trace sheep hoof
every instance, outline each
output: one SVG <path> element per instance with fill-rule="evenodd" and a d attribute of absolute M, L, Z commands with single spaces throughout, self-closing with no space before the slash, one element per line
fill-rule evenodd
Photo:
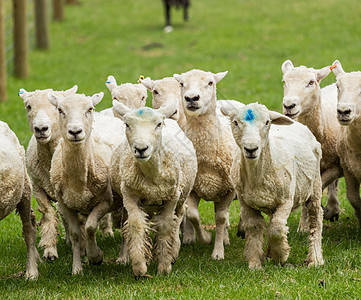
<path fill-rule="evenodd" d="M 327 220 L 332 221 L 330 222 L 338 221 L 339 219 L 339 213 L 337 212 L 338 213 L 333 212 L 326 207 L 324 209 L 324 219 Z"/>
<path fill-rule="evenodd" d="M 56 256 L 49 256 L 51 257 L 47 257 L 46 260 L 50 262 L 54 262 L 57 258 Z"/>
<path fill-rule="evenodd" d="M 164 30 L 165 33 L 169 33 L 173 31 L 173 27 L 169 25 L 165 27 Z"/>
<path fill-rule="evenodd" d="M 154 277 L 148 274 L 144 274 L 146 275 L 139 275 L 134 277 L 135 279 L 136 280 L 147 279 L 151 279 Z"/>
<path fill-rule="evenodd" d="M 237 231 L 237 237 L 241 237 L 241 239 L 245 239 L 245 232 L 243 231 Z"/>
<path fill-rule="evenodd" d="M 102 264 L 103 260 L 102 258 L 100 261 L 90 261 L 89 259 L 89 263 L 92 265 L 100 266 Z"/>

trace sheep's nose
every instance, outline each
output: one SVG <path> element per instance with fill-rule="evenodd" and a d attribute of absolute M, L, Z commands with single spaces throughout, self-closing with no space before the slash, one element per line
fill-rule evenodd
<path fill-rule="evenodd" d="M 349 116 L 351 113 L 351 109 L 344 109 L 346 110 L 337 109 L 338 114 L 341 116 Z"/>
<path fill-rule="evenodd" d="M 292 103 L 294 104 L 289 105 L 283 104 L 283 105 L 286 110 L 290 110 L 294 108 L 296 105 L 297 104 Z"/>
<path fill-rule="evenodd" d="M 191 97 L 185 96 L 185 100 L 188 102 L 192 102 L 197 101 L 201 98 L 199 97 L 201 96 L 197 95 L 193 97 Z"/>
<path fill-rule="evenodd" d="M 141 157 L 144 156 L 144 152 L 150 147 L 146 146 L 145 148 L 141 148 L 135 147 L 135 153 L 139 153 L 139 154 Z"/>
<path fill-rule="evenodd" d="M 48 126 L 45 126 L 41 127 L 35 126 L 34 128 L 37 133 L 43 133 L 47 131 L 48 130 Z"/>
<path fill-rule="evenodd" d="M 258 146 L 252 147 L 254 148 L 249 148 L 245 146 L 244 149 L 246 152 L 248 157 L 255 157 L 256 152 L 259 148 Z"/>
<path fill-rule="evenodd" d="M 75 131 L 76 130 L 71 130 L 67 131 L 70 132 L 68 133 L 74 136 L 75 137 L 81 133 L 82 133 L 82 129 L 77 130 Z"/>

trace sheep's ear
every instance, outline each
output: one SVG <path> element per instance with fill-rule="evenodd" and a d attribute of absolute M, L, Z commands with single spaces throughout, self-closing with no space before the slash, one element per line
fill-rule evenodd
<path fill-rule="evenodd" d="M 57 93 L 51 92 L 49 93 L 48 94 L 48 99 L 52 105 L 55 105 L 53 106 L 58 107 L 58 103 L 63 99 L 65 98 L 61 95 Z"/>
<path fill-rule="evenodd" d="M 64 94 L 67 95 L 75 94 L 77 92 L 78 88 L 77 84 L 76 86 L 75 84 L 73 87 L 69 89 L 64 91 Z"/>
<path fill-rule="evenodd" d="M 102 99 L 104 95 L 104 94 L 105 93 L 102 92 L 94 94 L 91 98 L 93 105 L 94 106 L 96 106 Z"/>
<path fill-rule="evenodd" d="M 123 117 L 126 114 L 132 110 L 125 105 L 121 103 L 116 100 L 113 100 L 113 107 L 118 114 Z"/>
<path fill-rule="evenodd" d="M 152 91 L 154 86 L 154 81 L 150 79 L 152 78 L 148 77 L 144 79 L 139 79 L 139 82 L 144 86 L 150 91 Z"/>
<path fill-rule="evenodd" d="M 231 118 L 232 118 L 237 114 L 238 110 L 230 101 L 222 100 L 220 103 L 220 109 L 223 115 L 227 116 Z"/>
<path fill-rule="evenodd" d="M 181 82 L 182 78 L 182 75 L 176 74 L 174 74 L 173 77 L 179 82 Z"/>
<path fill-rule="evenodd" d="M 282 69 L 283 74 L 284 74 L 293 69 L 294 69 L 294 68 L 293 64 L 291 60 L 286 60 L 282 65 L 281 69 Z"/>
<path fill-rule="evenodd" d="M 117 88 L 117 83 L 115 78 L 113 78 L 115 77 L 111 75 L 107 77 L 107 82 L 106 80 L 105 84 L 109 90 L 111 92 L 116 86 Z"/>
<path fill-rule="evenodd" d="M 176 99 L 175 99 L 171 102 L 170 102 L 166 105 L 162 106 L 157 110 L 165 116 L 165 118 L 169 118 L 177 113 L 178 107 L 178 103 Z"/>
<path fill-rule="evenodd" d="M 214 74 L 216 83 L 218 83 L 220 81 L 227 75 L 228 71 L 224 71 L 226 72 L 221 72 Z"/>
<path fill-rule="evenodd" d="M 277 112 L 273 111 L 269 111 L 269 113 L 272 124 L 279 125 L 290 125 L 294 123 L 294 121 L 288 117 Z"/>
<path fill-rule="evenodd" d="M 336 78 L 341 75 L 345 73 L 345 72 L 342 67 L 341 63 L 337 60 L 335 60 L 330 68 L 333 72 L 335 74 Z"/>
<path fill-rule="evenodd" d="M 19 97 L 23 99 L 24 100 L 28 95 L 29 94 L 25 89 L 21 88 L 18 93 Z"/>
<path fill-rule="evenodd" d="M 217 106 L 221 108 L 225 106 L 227 107 L 228 106 L 232 105 L 234 109 L 239 110 L 246 105 L 238 101 L 234 100 L 217 100 Z"/>
<path fill-rule="evenodd" d="M 316 79 L 318 83 L 324 78 L 328 76 L 331 71 L 330 66 L 326 66 L 328 67 L 325 67 L 317 71 L 316 78 Z"/>

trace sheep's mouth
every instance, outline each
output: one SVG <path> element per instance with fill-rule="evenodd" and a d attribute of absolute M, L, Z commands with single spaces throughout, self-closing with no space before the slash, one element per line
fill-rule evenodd
<path fill-rule="evenodd" d="M 135 158 L 136 158 L 138 162 L 145 162 L 149 160 L 150 158 L 150 156 L 135 156 Z"/>
<path fill-rule="evenodd" d="M 45 142 L 49 140 L 50 139 L 50 135 L 35 135 L 37 141 L 41 142 Z"/>
<path fill-rule="evenodd" d="M 346 126 L 350 124 L 352 120 L 353 119 L 347 118 L 348 119 L 340 117 L 339 116 L 338 120 L 341 125 Z"/>
<path fill-rule="evenodd" d="M 285 113 L 286 116 L 292 119 L 293 119 L 297 116 L 299 115 L 299 111 L 297 112 L 292 114 L 290 113 Z"/>
<path fill-rule="evenodd" d="M 254 160 L 254 159 L 258 158 L 258 155 L 252 154 L 246 154 L 246 158 L 249 159 Z"/>
<path fill-rule="evenodd" d="M 187 109 L 193 112 L 199 109 L 199 107 L 192 106 L 188 106 L 190 107 L 187 107 Z"/>

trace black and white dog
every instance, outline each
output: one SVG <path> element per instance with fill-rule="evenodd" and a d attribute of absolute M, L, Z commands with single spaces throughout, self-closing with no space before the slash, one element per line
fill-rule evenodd
<path fill-rule="evenodd" d="M 165 9 L 165 14 L 166 24 L 165 29 L 164 27 L 165 32 L 170 32 L 174 29 L 173 28 L 171 25 L 170 14 L 170 10 L 171 6 L 175 6 L 176 8 L 183 7 L 183 17 L 186 22 L 188 19 L 188 8 L 190 4 L 190 1 L 188 0 L 163 0 Z"/>

